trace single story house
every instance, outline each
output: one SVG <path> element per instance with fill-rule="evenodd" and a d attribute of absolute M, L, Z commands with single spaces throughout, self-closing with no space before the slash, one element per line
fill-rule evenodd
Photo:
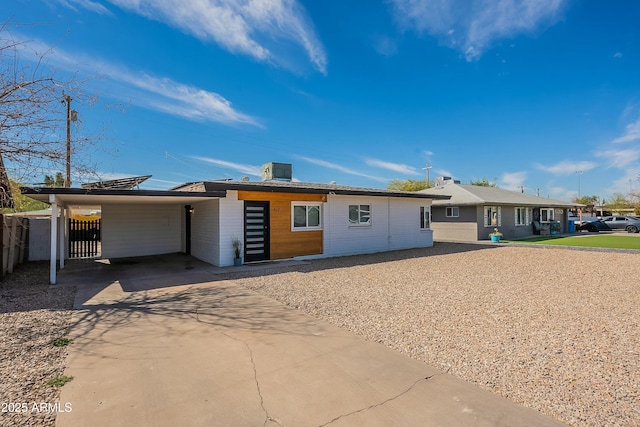
<path fill-rule="evenodd" d="M 328 184 L 301 183 L 274 179 L 253 182 L 243 181 L 208 181 L 189 183 L 164 191 L 130 189 L 80 188 L 21 188 L 24 195 L 52 204 L 52 211 L 61 213 L 52 218 L 51 237 L 51 281 L 55 284 L 55 261 L 59 259 L 62 269 L 68 253 L 68 221 L 70 209 L 84 206 L 101 206 L 101 258 L 115 258 L 183 252 L 216 266 L 234 265 L 233 240 L 240 239 L 245 262 L 294 258 L 333 257 L 429 246 L 434 245 L 430 223 L 430 209 L 433 198 L 449 198 L 411 192 L 393 191 Z"/>
<path fill-rule="evenodd" d="M 448 179 L 440 179 L 441 185 L 418 192 L 434 197 L 432 208 L 432 228 L 435 240 L 460 241 L 487 240 L 496 227 L 508 239 L 525 237 L 537 234 L 557 234 L 569 232 L 569 209 L 584 206 L 579 204 L 511 191 L 497 188 L 464 184 Z"/>

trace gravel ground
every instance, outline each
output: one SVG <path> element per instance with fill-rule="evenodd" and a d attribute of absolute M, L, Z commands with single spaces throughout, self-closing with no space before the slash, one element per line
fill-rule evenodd
<path fill-rule="evenodd" d="M 436 243 L 433 248 L 313 261 L 308 265 L 289 270 L 264 271 L 254 277 L 235 277 L 236 281 L 247 287 L 372 340 L 574 426 L 639 426 L 640 419 L 640 254 L 580 251 L 561 249 Z"/>
<path fill-rule="evenodd" d="M 14 426 L 55 426 L 57 411 L 55 404 L 59 402 L 60 389 L 46 385 L 47 381 L 63 374 L 67 352 L 66 347 L 57 347 L 52 344 L 53 340 L 64 337 L 70 326 L 75 288 L 66 287 L 54 288 L 48 286 L 48 263 L 27 263 L 19 266 L 0 283 L 0 384 L 0 423 L 3 427 Z"/>

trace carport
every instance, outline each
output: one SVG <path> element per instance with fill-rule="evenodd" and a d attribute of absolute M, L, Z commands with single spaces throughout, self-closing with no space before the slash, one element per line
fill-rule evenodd
<path fill-rule="evenodd" d="M 101 206 L 103 218 L 103 238 L 102 257 L 140 256 L 176 252 L 184 252 L 189 253 L 191 204 L 208 199 L 222 198 L 226 196 L 226 191 L 189 192 L 181 191 L 63 188 L 38 188 L 22 187 L 22 194 L 37 200 L 51 204 L 50 283 L 56 284 L 57 261 L 61 270 L 65 267 L 69 237 L 68 221 L 71 209 L 86 206 Z"/>

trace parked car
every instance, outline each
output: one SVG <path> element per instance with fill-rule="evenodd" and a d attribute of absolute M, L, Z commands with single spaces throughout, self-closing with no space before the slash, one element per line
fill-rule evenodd
<path fill-rule="evenodd" d="M 577 227 L 577 230 L 582 231 L 594 232 L 605 231 L 610 231 L 612 230 L 606 223 L 601 220 L 592 221 L 584 222 Z"/>
<path fill-rule="evenodd" d="M 630 233 L 638 233 L 640 230 L 640 218 L 632 216 L 609 216 L 602 218 L 602 221 L 608 225 L 611 229 L 618 230 L 625 230 Z"/>
<path fill-rule="evenodd" d="M 580 217 L 575 217 L 574 221 L 578 230 L 582 224 L 585 224 L 589 222 L 598 221 L 599 219 L 598 217 L 592 216 L 582 216 L 582 220 L 580 220 Z M 571 219 L 573 218 L 568 218 Z"/>

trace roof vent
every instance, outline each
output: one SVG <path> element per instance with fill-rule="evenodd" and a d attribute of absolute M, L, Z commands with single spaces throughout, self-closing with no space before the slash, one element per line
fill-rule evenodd
<path fill-rule="evenodd" d="M 281 163 L 271 162 L 262 165 L 262 181 L 273 180 L 292 181 L 292 165 L 288 163 Z"/>
<path fill-rule="evenodd" d="M 242 176 L 240 180 L 243 182 L 248 182 L 250 181 L 250 177 L 248 176 Z"/>

